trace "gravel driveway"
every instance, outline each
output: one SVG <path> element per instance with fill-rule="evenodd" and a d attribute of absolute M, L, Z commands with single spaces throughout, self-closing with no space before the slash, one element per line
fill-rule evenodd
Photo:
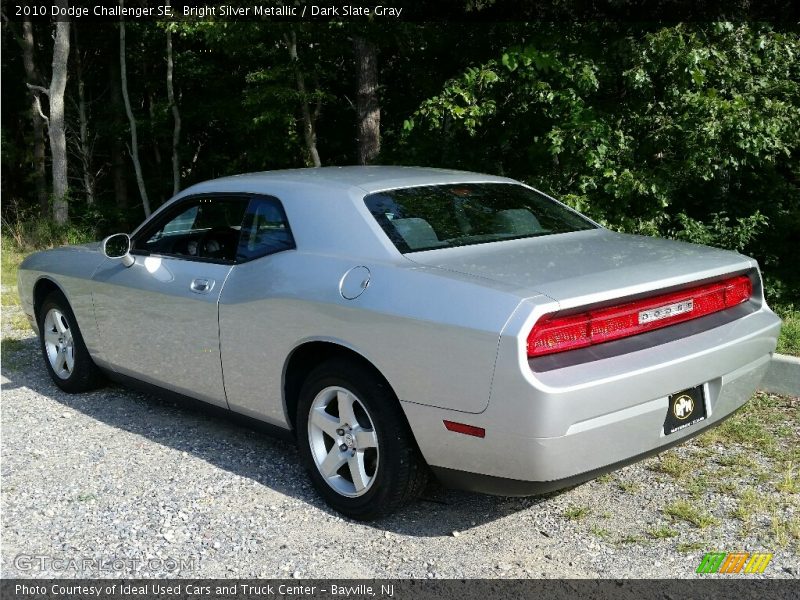
<path fill-rule="evenodd" d="M 422 501 L 391 517 L 368 525 L 349 521 L 330 511 L 312 491 L 293 445 L 234 422 L 222 415 L 113 386 L 85 395 L 66 395 L 49 382 L 32 333 L 4 327 L 2 378 L 2 577 L 226 577 L 365 578 L 691 577 L 706 551 L 774 552 L 765 577 L 800 577 L 799 427 L 800 399 L 757 396 L 753 411 L 729 421 L 730 426 L 666 454 L 567 491 L 542 498 L 498 498 L 431 488 Z"/>

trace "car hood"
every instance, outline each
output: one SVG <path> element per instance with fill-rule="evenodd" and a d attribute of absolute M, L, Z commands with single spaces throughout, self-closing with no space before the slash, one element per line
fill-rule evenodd
<path fill-rule="evenodd" d="M 756 264 L 753 260 L 734 252 L 664 239 L 615 233 L 604 228 L 587 231 L 455 248 L 433 250 L 407 254 L 408 259 L 422 265 L 466 274 L 510 286 L 525 296 L 544 295 L 565 304 L 562 308 L 669 287 L 751 268 Z"/>

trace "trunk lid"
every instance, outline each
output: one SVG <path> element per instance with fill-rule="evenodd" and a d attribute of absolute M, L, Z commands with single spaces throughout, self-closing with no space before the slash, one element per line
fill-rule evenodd
<path fill-rule="evenodd" d="M 666 239 L 620 234 L 604 229 L 597 229 L 564 234 L 447 249 L 442 249 L 406 254 L 406 258 L 419 264 L 482 278 L 508 286 L 524 297 L 541 294 L 559 302 L 563 309 L 690 283 L 752 268 L 755 261 L 738 253 Z"/>

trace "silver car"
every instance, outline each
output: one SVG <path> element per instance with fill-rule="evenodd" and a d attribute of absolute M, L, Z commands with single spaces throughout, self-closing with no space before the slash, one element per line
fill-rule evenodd
<path fill-rule="evenodd" d="M 130 235 L 116 234 L 99 243 L 50 250 L 27 257 L 19 272 L 22 306 L 39 334 L 46 369 L 60 389 L 76 393 L 99 385 L 103 378 L 140 383 L 217 405 L 294 433 L 314 485 L 329 504 L 352 518 L 370 519 L 392 511 L 419 496 L 431 474 L 448 486 L 504 495 L 530 495 L 569 486 L 670 447 L 722 421 L 747 401 L 760 381 L 776 345 L 780 321 L 766 305 L 757 262 L 740 254 L 685 243 L 611 232 L 532 187 L 505 178 L 447 170 L 389 167 L 345 167 L 268 172 L 223 178 L 195 185 L 170 200 Z"/>

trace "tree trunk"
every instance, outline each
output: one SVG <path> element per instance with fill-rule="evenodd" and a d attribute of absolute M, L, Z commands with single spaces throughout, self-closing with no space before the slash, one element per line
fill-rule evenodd
<path fill-rule="evenodd" d="M 52 74 L 49 91 L 49 134 L 52 162 L 53 198 L 53 217 L 58 224 L 66 224 L 69 219 L 66 134 L 65 130 L 64 97 L 67 79 L 67 65 L 70 47 L 69 33 L 70 27 L 70 21 L 56 22 L 56 32 L 54 44 L 52 67 Z"/>
<path fill-rule="evenodd" d="M 157 166 L 156 170 L 160 173 L 161 170 L 162 158 L 159 147 L 154 124 L 155 124 L 155 98 L 152 90 L 148 89 L 146 95 L 147 106 L 150 123 L 151 142 L 153 151 L 153 157 Z M 144 69 L 144 80 L 148 81 L 148 76 L 146 66 Z"/>
<path fill-rule="evenodd" d="M 308 104 L 308 100 L 304 77 L 299 65 L 296 35 L 295 31 L 291 30 L 290 35 L 283 35 L 295 70 L 297 87 L 301 100 L 301 111 L 303 123 L 303 130 L 304 138 L 307 150 L 310 156 L 314 167 L 321 167 L 321 162 L 316 143 L 316 121 L 319 115 L 321 106 L 321 102 L 318 98 L 313 114 Z"/>
<path fill-rule="evenodd" d="M 37 202 L 42 216 L 48 217 L 50 212 L 46 179 L 45 146 L 44 136 L 45 122 L 40 113 L 41 105 L 37 94 L 32 91 L 30 112 L 33 130 L 33 171 Z M 23 52 L 23 63 L 28 83 L 32 85 L 41 85 L 40 76 L 35 64 L 33 29 L 30 19 L 26 17 L 23 22 L 23 35 L 20 39 Z"/>
<path fill-rule="evenodd" d="M 374 44 L 360 37 L 355 37 L 354 42 L 354 48 L 358 73 L 357 108 L 358 158 L 359 164 L 366 165 L 373 161 L 378 155 L 380 151 L 380 107 L 377 93 L 378 89 L 377 70 L 377 52 Z"/>
<path fill-rule="evenodd" d="M 148 218 L 151 214 L 150 205 L 146 190 L 139 158 L 136 120 L 133 114 L 128 93 L 127 80 L 126 55 L 126 34 L 124 18 L 120 18 L 119 39 L 120 67 L 120 74 L 122 94 L 130 127 L 131 137 L 131 147 L 129 148 L 134 167 L 135 173 L 145 215 Z M 120 0 L 120 7 L 122 7 L 124 2 Z"/>
<path fill-rule="evenodd" d="M 110 101 L 113 112 L 113 131 L 111 143 L 111 171 L 116 205 L 123 214 L 128 206 L 128 193 L 124 154 L 125 148 L 121 137 L 123 128 L 122 115 L 124 108 L 121 93 L 121 81 L 119 69 L 119 61 L 112 53 L 110 63 Z"/>
<path fill-rule="evenodd" d="M 76 22 L 73 26 L 75 50 L 74 48 L 78 93 L 79 135 L 79 153 L 83 175 L 83 183 L 87 206 L 92 206 L 95 202 L 95 183 L 92 171 L 92 145 L 89 139 L 88 119 L 86 105 L 85 88 L 82 59 L 78 42 L 78 27 Z"/>
<path fill-rule="evenodd" d="M 180 191 L 180 175 L 179 144 L 181 128 L 181 120 L 179 110 L 175 100 L 173 76 L 174 68 L 172 37 L 171 29 L 167 29 L 166 51 L 167 53 L 167 88 L 168 100 L 172 113 L 174 122 L 172 146 L 173 193 L 173 195 Z M 166 5 L 169 6 L 169 0 Z"/>

